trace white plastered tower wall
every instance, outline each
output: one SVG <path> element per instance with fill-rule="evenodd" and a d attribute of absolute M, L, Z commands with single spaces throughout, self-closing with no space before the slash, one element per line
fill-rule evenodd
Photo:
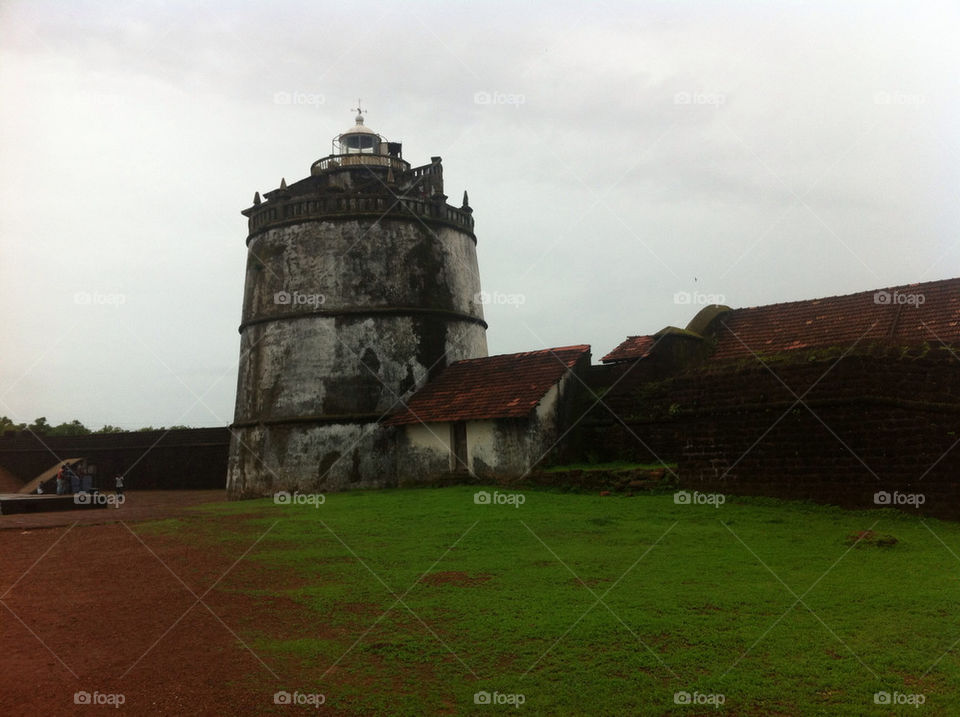
<path fill-rule="evenodd" d="M 399 465 L 415 471 L 408 460 L 397 460 L 407 443 L 404 432 L 378 422 L 449 362 L 487 355 L 472 211 L 465 200 L 459 208 L 446 203 L 440 157 L 413 169 L 402 157 L 401 147 L 370 131 L 358 114 L 355 126 L 334 139 L 334 153 L 312 164 L 309 177 L 254 198 L 254 205 L 243 212 L 249 219 L 248 252 L 243 303 L 237 399 L 227 478 L 228 496 L 235 498 L 265 495 L 278 490 L 326 491 L 396 485 Z"/>

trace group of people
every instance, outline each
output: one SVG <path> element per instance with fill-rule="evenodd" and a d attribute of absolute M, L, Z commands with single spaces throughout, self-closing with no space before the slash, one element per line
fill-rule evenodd
<path fill-rule="evenodd" d="M 59 468 L 56 478 L 56 495 L 65 495 L 93 491 L 95 468 L 91 465 L 84 463 L 76 470 L 76 464 L 63 463 Z M 117 495 L 123 495 L 124 489 L 124 477 L 121 473 L 117 473 L 114 479 L 114 487 Z M 42 484 L 37 487 L 37 493 L 43 494 L 43 488 Z"/>
<path fill-rule="evenodd" d="M 74 470 L 74 466 L 70 464 L 62 464 L 59 469 L 56 478 L 56 491 L 57 495 L 61 495 L 80 492 L 83 481 L 80 475 Z M 89 476 L 92 483 L 92 476 L 88 473 L 81 471 L 85 476 Z"/>

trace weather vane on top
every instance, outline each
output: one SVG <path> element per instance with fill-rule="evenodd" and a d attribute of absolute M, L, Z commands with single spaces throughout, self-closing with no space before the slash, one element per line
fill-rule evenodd
<path fill-rule="evenodd" d="M 367 111 L 361 109 L 361 101 L 362 100 L 358 99 L 358 104 L 357 108 L 352 108 L 352 111 L 357 111 L 357 119 L 358 123 L 362 123 L 362 115 Z"/>

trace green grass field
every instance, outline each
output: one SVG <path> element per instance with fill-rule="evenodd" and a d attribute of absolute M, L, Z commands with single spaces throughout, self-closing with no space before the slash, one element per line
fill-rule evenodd
<path fill-rule="evenodd" d="M 276 505 L 269 499 L 203 507 L 198 518 L 143 525 L 139 530 L 168 533 L 179 539 L 214 543 L 238 557 L 266 533 L 244 560 L 295 571 L 303 580 L 283 591 L 318 628 L 290 640 L 259 631 L 242 635 L 265 661 L 306 666 L 316 680 L 299 688 L 325 693 L 328 706 L 356 714 L 503 713 L 522 699 L 519 711 L 536 714 L 868 714 L 917 713 L 912 701 L 926 714 L 960 713 L 957 649 L 960 644 L 960 525 L 882 510 L 858 511 L 766 499 L 729 497 L 723 506 L 676 504 L 672 494 L 626 498 L 546 491 L 522 491 L 523 502 L 476 504 L 474 492 L 496 488 L 454 487 L 331 494 L 322 505 Z M 203 515 L 235 516 L 235 532 L 215 531 Z M 851 545 L 850 536 L 866 531 L 898 541 L 889 547 L 867 539 Z M 474 704 L 474 695 L 482 690 L 504 705 Z M 875 693 L 889 693 L 893 705 L 875 705 Z M 676 693 L 689 693 L 692 704 L 676 704 Z"/>

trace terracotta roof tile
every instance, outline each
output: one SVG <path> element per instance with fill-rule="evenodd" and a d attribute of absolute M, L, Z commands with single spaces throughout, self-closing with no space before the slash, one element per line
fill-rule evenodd
<path fill-rule="evenodd" d="M 601 359 L 601 363 L 608 363 L 618 361 L 646 358 L 649 354 L 656 341 L 656 337 L 649 335 L 642 336 L 630 336 L 613 350 Z"/>
<path fill-rule="evenodd" d="M 734 310 L 720 317 L 718 342 L 711 360 L 741 358 L 791 350 L 860 345 L 888 341 L 896 345 L 941 344 L 960 345 L 960 277 L 853 294 Z"/>
<path fill-rule="evenodd" d="M 578 345 L 528 352 L 501 355 L 458 361 L 447 367 L 442 373 L 419 390 L 407 403 L 407 407 L 393 414 L 383 422 L 388 425 L 399 425 L 422 422 L 440 422 L 515 417 L 526 417 L 536 406 L 550 388 L 590 350 L 589 345 Z"/>

